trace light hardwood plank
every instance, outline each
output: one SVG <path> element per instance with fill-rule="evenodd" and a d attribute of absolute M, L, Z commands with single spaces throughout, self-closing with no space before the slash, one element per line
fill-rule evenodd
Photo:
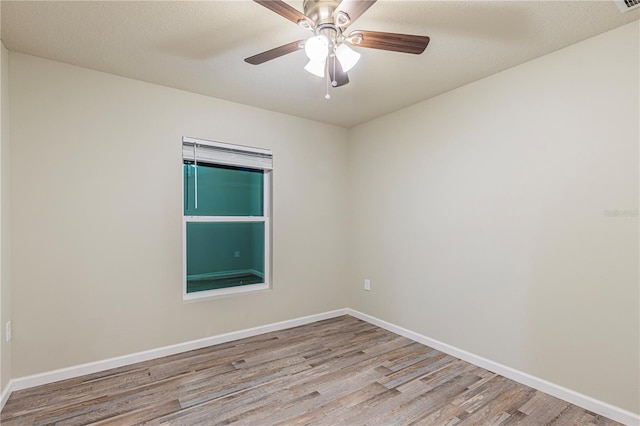
<path fill-rule="evenodd" d="M 0 416 L 2 426 L 35 425 L 138 425 L 317 425 L 547 425 L 613 426 L 617 423 L 443 353 L 349 316 L 345 316 L 109 370 L 13 393 Z"/>

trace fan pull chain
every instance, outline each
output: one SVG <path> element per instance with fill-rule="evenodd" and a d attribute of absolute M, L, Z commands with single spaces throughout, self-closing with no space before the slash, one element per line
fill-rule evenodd
<path fill-rule="evenodd" d="M 329 100 L 331 97 L 329 93 L 329 81 L 330 77 L 328 71 L 328 63 L 326 63 L 327 72 L 326 81 L 326 90 L 325 99 Z"/>
<path fill-rule="evenodd" d="M 331 84 L 333 87 L 337 87 L 336 74 L 336 64 L 337 58 L 334 53 L 333 58 L 333 79 L 331 83 Z"/>

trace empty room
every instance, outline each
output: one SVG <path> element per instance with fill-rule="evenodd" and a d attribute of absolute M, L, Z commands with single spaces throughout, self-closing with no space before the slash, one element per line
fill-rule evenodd
<path fill-rule="evenodd" d="M 640 425 L 640 5 L 636 0 L 568 1 L 241 0 L 224 1 L 1 1 L 0 9 L 0 424 L 5 425 L 298 425 Z"/>

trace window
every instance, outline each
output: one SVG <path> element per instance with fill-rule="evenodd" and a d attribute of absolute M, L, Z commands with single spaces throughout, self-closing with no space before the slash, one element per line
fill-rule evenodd
<path fill-rule="evenodd" d="M 270 287 L 270 221 L 272 156 L 269 150 L 239 146 L 183 137 L 183 247 L 184 283 L 183 298 L 187 300 L 266 289 Z"/>

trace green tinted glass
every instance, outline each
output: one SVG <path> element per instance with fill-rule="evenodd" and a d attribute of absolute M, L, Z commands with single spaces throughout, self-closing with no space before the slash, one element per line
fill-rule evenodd
<path fill-rule="evenodd" d="M 218 165 L 200 164 L 196 166 L 191 162 L 183 162 L 184 182 L 184 216 L 263 216 L 264 178 L 264 172 L 260 170 L 242 168 Z"/>
<path fill-rule="evenodd" d="M 231 287 L 251 284 L 264 283 L 264 249 L 265 223 L 260 222 L 189 222 L 186 225 L 187 275 L 187 293 Z"/>

